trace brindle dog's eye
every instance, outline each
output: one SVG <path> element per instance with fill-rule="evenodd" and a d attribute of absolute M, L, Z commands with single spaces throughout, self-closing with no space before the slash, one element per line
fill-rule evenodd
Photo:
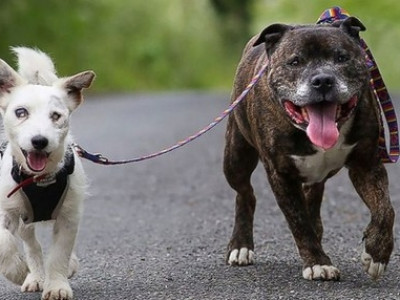
<path fill-rule="evenodd" d="M 344 55 L 339 55 L 341 56 L 338 56 L 337 60 L 339 63 L 346 62 L 348 59 L 348 57 Z"/>
<path fill-rule="evenodd" d="M 26 108 L 18 108 L 15 110 L 15 114 L 18 119 L 26 118 L 28 116 L 28 112 Z"/>
<path fill-rule="evenodd" d="M 338 63 L 343 63 L 349 60 L 350 59 L 349 55 L 348 55 L 344 53 L 336 53 L 335 57 L 335 61 Z"/>
<path fill-rule="evenodd" d="M 59 120 L 61 118 L 61 114 L 57 113 L 58 112 L 53 112 L 50 117 L 51 117 L 51 118 L 54 122 Z"/>
<path fill-rule="evenodd" d="M 288 65 L 293 66 L 298 66 L 300 64 L 300 60 L 299 57 L 295 56 L 297 57 L 292 58 L 288 63 Z"/>

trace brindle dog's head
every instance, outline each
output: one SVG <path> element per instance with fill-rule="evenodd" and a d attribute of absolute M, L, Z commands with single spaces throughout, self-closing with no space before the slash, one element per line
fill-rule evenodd
<path fill-rule="evenodd" d="M 357 18 L 350 17 L 344 21 L 338 21 L 330 25 L 319 25 L 293 26 L 281 24 L 274 24 L 266 28 L 255 42 L 254 47 L 264 42 L 269 60 L 268 79 L 275 100 L 283 107 L 295 126 L 306 131 L 312 143 L 325 149 L 333 147 L 337 142 L 341 125 L 349 119 L 356 107 L 361 96 L 361 92 L 368 88 L 369 76 L 364 53 L 360 48 L 359 39 L 359 31 L 365 30 L 364 26 Z"/>

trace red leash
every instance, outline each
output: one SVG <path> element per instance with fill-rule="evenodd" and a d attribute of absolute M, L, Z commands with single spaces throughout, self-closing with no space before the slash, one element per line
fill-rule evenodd
<path fill-rule="evenodd" d="M 9 198 L 20 189 L 33 183 L 39 182 L 39 181 L 43 179 L 48 175 L 46 174 L 42 174 L 40 175 L 36 175 L 28 178 L 21 182 L 13 189 L 11 191 L 7 196 L 7 198 Z"/>

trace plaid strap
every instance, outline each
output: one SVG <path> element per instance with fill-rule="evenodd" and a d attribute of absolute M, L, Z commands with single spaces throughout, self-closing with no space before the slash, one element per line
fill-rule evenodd
<path fill-rule="evenodd" d="M 383 163 L 396 163 L 399 157 L 399 137 L 397 120 L 396 115 L 391 98 L 387 90 L 377 65 L 375 60 L 372 54 L 364 40 L 360 38 L 360 45 L 365 53 L 366 63 L 370 73 L 370 83 L 373 94 L 380 105 L 379 106 L 381 113 L 381 124 L 380 135 L 378 144 L 379 154 Z M 347 11 L 339 7 L 333 7 L 324 11 L 318 20 L 316 24 L 325 23 L 331 23 L 337 20 L 343 20 L 349 17 L 350 15 Z M 388 152 L 385 137 L 385 128 L 382 121 L 382 111 L 388 127 L 389 135 L 389 141 L 390 147 Z"/>

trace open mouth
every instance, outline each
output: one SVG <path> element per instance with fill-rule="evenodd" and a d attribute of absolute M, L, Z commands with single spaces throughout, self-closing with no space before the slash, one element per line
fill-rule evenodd
<path fill-rule="evenodd" d="M 50 154 L 44 151 L 37 150 L 29 151 L 22 150 L 22 152 L 25 156 L 27 165 L 31 171 L 36 172 L 40 172 L 44 170 L 47 164 L 48 158 Z"/>
<path fill-rule="evenodd" d="M 302 107 L 296 105 L 290 101 L 285 101 L 284 106 L 287 113 L 295 123 L 306 130 L 307 135 L 313 144 L 324 149 L 330 149 L 336 144 L 339 137 L 339 132 L 337 126 L 337 124 L 348 119 L 352 113 L 358 102 L 358 98 L 355 94 L 350 100 L 343 104 L 339 105 L 340 104 L 324 101 L 319 103 L 311 104 Z"/>

